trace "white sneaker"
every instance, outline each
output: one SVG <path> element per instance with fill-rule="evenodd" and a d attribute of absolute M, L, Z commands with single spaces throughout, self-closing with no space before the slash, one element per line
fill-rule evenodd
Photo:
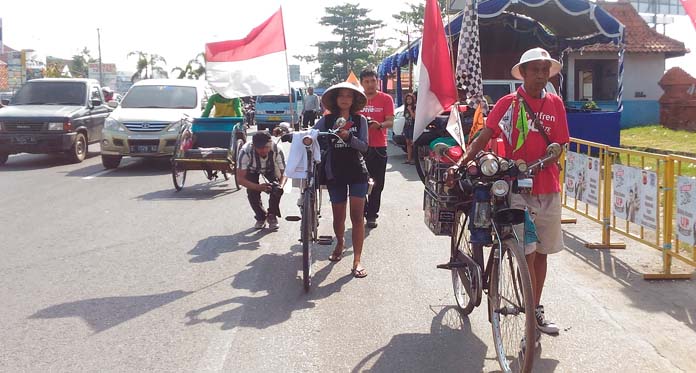
<path fill-rule="evenodd" d="M 535 310 L 535 315 L 537 323 L 537 329 L 544 333 L 549 334 L 559 334 L 559 327 L 554 323 L 545 319 L 544 310 L 543 305 L 538 305 Z"/>
<path fill-rule="evenodd" d="M 263 229 L 265 226 L 265 221 L 263 220 L 259 220 L 255 222 L 254 229 Z"/>
<path fill-rule="evenodd" d="M 279 225 L 277 217 L 274 215 L 270 214 L 267 216 L 267 220 L 269 228 L 269 229 L 274 231 L 279 229 Z"/>

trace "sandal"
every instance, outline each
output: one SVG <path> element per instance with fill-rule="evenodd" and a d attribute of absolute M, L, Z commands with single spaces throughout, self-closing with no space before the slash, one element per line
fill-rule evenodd
<path fill-rule="evenodd" d="M 354 268 L 351 270 L 351 274 L 356 278 L 363 278 L 367 276 L 367 272 L 365 268 Z"/>
<path fill-rule="evenodd" d="M 344 242 L 342 237 L 340 238 L 337 237 L 337 245 L 331 255 L 329 255 L 328 260 L 332 262 L 338 262 L 342 259 L 343 255 L 343 251 L 345 250 L 344 244 L 341 244 L 341 252 L 337 255 L 335 254 L 338 247 L 339 240 L 340 242 Z"/>

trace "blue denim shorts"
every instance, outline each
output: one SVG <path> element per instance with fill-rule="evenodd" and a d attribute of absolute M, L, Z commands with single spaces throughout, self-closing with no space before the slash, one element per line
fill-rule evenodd
<path fill-rule="evenodd" d="M 367 194 L 368 188 L 368 184 L 366 181 L 365 183 L 343 184 L 328 184 L 327 187 L 329 194 L 331 203 L 342 203 L 347 201 L 347 196 L 350 195 L 350 197 L 358 197 L 365 198 Z"/>

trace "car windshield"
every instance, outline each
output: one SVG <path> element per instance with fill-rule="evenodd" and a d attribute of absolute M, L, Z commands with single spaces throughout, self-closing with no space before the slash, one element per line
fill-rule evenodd
<path fill-rule="evenodd" d="M 177 109 L 192 109 L 196 108 L 198 100 L 197 95 L 197 91 L 195 87 L 160 85 L 145 85 L 141 86 L 135 86 L 131 88 L 119 105 L 123 108 L 154 108 Z"/>
<path fill-rule="evenodd" d="M 289 103 L 289 96 L 285 95 L 273 95 L 271 96 L 260 96 L 258 97 L 256 102 L 257 104 L 262 103 Z"/>
<path fill-rule="evenodd" d="M 86 97 L 86 84 L 81 82 L 39 81 L 34 82 L 30 81 L 19 90 L 12 100 L 12 105 L 85 105 Z"/>

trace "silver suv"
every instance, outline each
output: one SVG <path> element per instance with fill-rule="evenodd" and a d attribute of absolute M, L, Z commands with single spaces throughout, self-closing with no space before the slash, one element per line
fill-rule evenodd
<path fill-rule="evenodd" d="M 118 167 L 123 156 L 148 157 L 167 157 L 172 155 L 182 121 L 187 117 L 191 118 L 199 117 L 207 101 L 210 92 L 205 81 L 181 79 L 150 79 L 137 82 L 130 88 L 118 106 L 106 120 L 102 134 L 101 153 L 103 166 L 108 169 Z"/>

